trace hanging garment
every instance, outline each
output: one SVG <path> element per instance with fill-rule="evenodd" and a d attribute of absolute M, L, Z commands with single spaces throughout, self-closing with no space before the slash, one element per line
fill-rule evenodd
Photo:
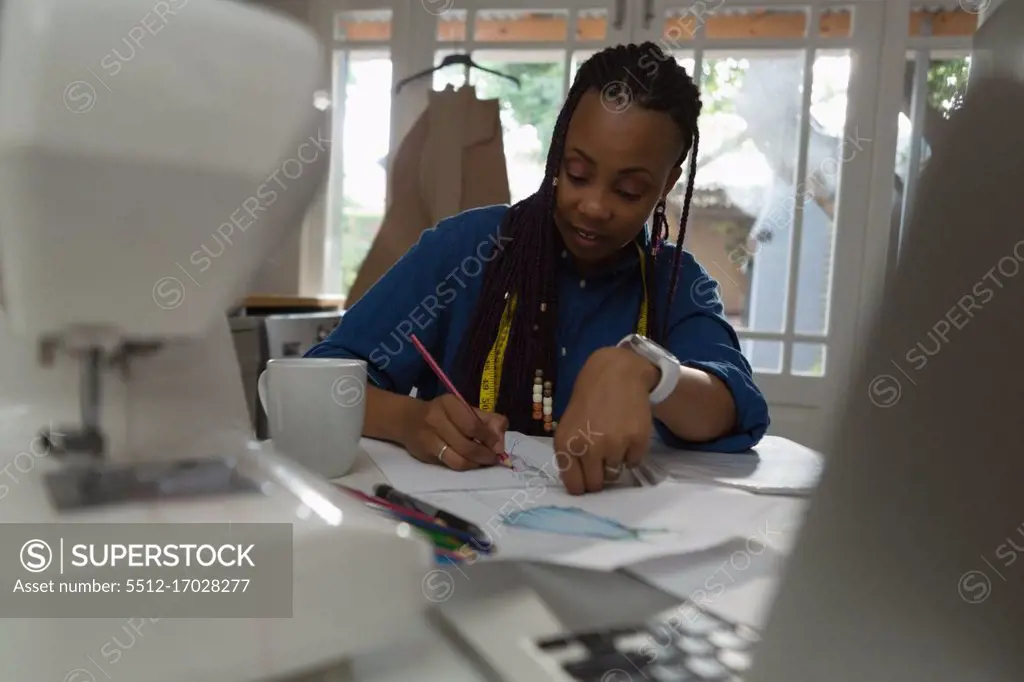
<path fill-rule="evenodd" d="M 377 234 L 346 298 L 345 307 L 350 307 L 410 248 L 417 242 L 422 232 L 446 218 L 471 208 L 511 202 L 499 111 L 498 99 L 479 100 L 472 86 L 456 90 L 450 85 L 444 91 L 431 92 L 428 106 L 397 149 L 390 177 L 390 201 Z"/>

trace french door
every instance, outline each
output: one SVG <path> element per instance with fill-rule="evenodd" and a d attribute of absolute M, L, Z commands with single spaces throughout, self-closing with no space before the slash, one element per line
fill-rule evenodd
<path fill-rule="evenodd" d="M 387 202 L 388 159 L 426 105 L 428 90 L 470 82 L 482 97 L 500 98 L 512 200 L 531 194 L 539 184 L 554 121 L 579 62 L 608 45 L 651 40 L 676 56 L 700 83 L 703 105 L 697 190 L 687 232 L 687 246 L 720 284 L 722 299 L 772 407 L 773 432 L 818 447 L 824 414 L 852 355 L 857 322 L 877 112 L 875 90 L 881 69 L 884 5 L 880 0 L 860 0 L 836 5 L 815 0 L 702 0 L 564 0 L 544 4 L 522 0 L 421 0 L 346 0 L 343 10 L 324 0 L 320 24 L 333 51 L 333 153 L 326 230 L 325 280 L 329 290 L 344 293 L 378 227 Z M 521 85 L 480 72 L 452 67 L 393 91 L 395 83 L 455 52 L 471 51 L 475 61 L 519 78 Z M 671 209 L 678 215 L 682 187 L 675 188 Z"/>
<path fill-rule="evenodd" d="M 884 9 L 878 1 L 833 3 L 726 0 L 651 0 L 632 5 L 635 40 L 651 40 L 674 54 L 699 80 L 703 103 L 696 192 L 700 207 L 691 210 L 686 246 L 720 284 L 720 295 L 771 406 L 772 431 L 814 446 L 820 446 L 828 410 L 852 358 L 864 244 L 876 111 L 873 90 L 879 69 L 878 46 L 882 42 Z"/>

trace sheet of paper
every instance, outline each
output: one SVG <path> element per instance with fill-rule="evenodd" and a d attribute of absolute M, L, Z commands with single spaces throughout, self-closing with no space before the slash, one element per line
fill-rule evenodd
<path fill-rule="evenodd" d="M 737 534 L 731 540 L 702 551 L 681 556 L 665 556 L 633 565 L 625 569 L 628 573 L 651 585 L 680 598 L 692 601 L 724 617 L 759 628 L 764 627 L 789 556 L 796 543 L 807 507 L 807 500 L 776 497 L 746 529 L 737 526 Z"/>
<path fill-rule="evenodd" d="M 665 477 L 675 480 L 687 480 L 718 484 L 764 494 L 807 495 L 816 487 L 824 467 L 823 455 L 791 441 L 780 437 L 766 436 L 753 450 L 743 453 L 719 453 L 672 450 L 663 445 L 653 445 L 648 457 L 651 468 L 662 471 Z"/>
<path fill-rule="evenodd" d="M 741 529 L 750 527 L 770 506 L 773 499 L 717 486 L 669 482 L 655 487 L 615 489 L 579 496 L 568 495 L 561 486 L 535 486 L 519 490 L 431 493 L 420 496 L 435 506 L 471 521 L 487 532 L 497 547 L 497 554 L 487 560 L 529 560 L 602 570 L 612 570 L 657 557 L 697 551 L 726 541 Z"/>
<path fill-rule="evenodd" d="M 506 432 L 506 449 L 513 461 L 514 471 L 499 465 L 470 471 L 458 472 L 439 465 L 423 463 L 410 456 L 406 451 L 394 445 L 377 441 L 363 440 L 363 448 L 390 484 L 397 489 L 410 494 L 430 492 L 521 489 L 552 485 L 561 486 L 559 472 L 551 439 L 538 439 L 516 432 Z M 623 486 L 628 483 L 624 477 Z"/>

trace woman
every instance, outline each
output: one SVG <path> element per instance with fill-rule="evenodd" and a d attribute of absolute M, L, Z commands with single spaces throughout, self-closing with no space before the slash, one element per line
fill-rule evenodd
<path fill-rule="evenodd" d="M 432 227 L 344 316 L 340 327 L 306 356 L 366 359 L 369 376 L 364 436 L 398 442 L 418 459 L 461 471 L 495 464 L 507 429 L 554 438 L 555 451 L 568 454 L 558 467 L 566 489 L 573 494 L 598 491 L 644 457 L 654 428 L 670 447 L 737 452 L 757 444 L 769 425 L 768 410 L 707 272 L 682 247 L 694 185 L 700 93 L 685 70 L 652 43 L 607 48 L 582 64 L 558 118 L 546 164 L 545 181 L 536 193 L 512 206 L 492 206 L 466 211 Z M 665 198 L 678 180 L 688 154 L 691 160 L 677 244 L 666 244 Z M 424 344 L 484 421 L 478 421 L 441 385 L 408 338 L 414 334 Z"/>

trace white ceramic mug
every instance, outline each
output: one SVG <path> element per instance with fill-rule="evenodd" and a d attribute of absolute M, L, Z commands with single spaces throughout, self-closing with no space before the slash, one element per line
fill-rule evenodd
<path fill-rule="evenodd" d="M 284 358 L 270 360 L 258 380 L 259 397 L 268 418 L 270 435 L 275 449 L 310 470 L 326 478 L 341 477 L 351 470 L 357 458 L 365 416 L 366 362 L 358 360 L 334 358 Z"/>

